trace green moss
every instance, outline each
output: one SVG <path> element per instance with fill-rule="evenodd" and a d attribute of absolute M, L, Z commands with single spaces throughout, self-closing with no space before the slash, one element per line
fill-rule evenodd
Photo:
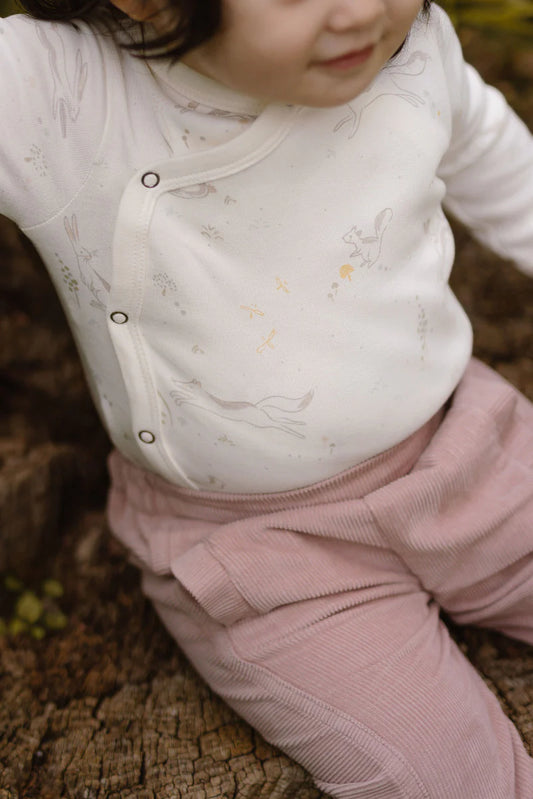
<path fill-rule="evenodd" d="M 19 618 L 33 625 L 41 616 L 43 612 L 43 604 L 42 602 L 33 591 L 24 591 L 18 599 L 15 605 L 15 615 Z"/>
<path fill-rule="evenodd" d="M 64 613 L 59 610 L 54 611 L 45 613 L 43 619 L 45 625 L 47 629 L 56 631 L 63 629 L 67 626 L 68 620 Z"/>
<path fill-rule="evenodd" d="M 9 621 L 8 626 L 8 634 L 14 637 L 29 630 L 29 624 L 22 619 L 15 617 Z"/>
<path fill-rule="evenodd" d="M 3 579 L 3 585 L 6 590 L 10 592 L 16 593 L 20 593 L 23 589 L 25 585 L 18 578 L 11 574 L 6 574 Z"/>
<path fill-rule="evenodd" d="M 0 637 L 28 634 L 37 640 L 41 640 L 49 633 L 55 633 L 65 628 L 68 624 L 68 618 L 59 606 L 58 601 L 65 593 L 62 584 L 57 580 L 50 578 L 43 581 L 39 591 L 25 585 L 19 578 L 12 574 L 0 575 Z"/>
<path fill-rule="evenodd" d="M 64 592 L 63 586 L 59 581 L 52 579 L 46 579 L 42 584 L 42 592 L 47 596 L 53 598 L 59 598 L 63 596 Z"/>

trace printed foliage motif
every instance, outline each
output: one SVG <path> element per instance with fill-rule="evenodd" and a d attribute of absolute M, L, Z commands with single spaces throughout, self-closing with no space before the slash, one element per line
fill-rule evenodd
<path fill-rule="evenodd" d="M 357 110 L 351 104 L 347 104 L 350 113 L 338 122 L 334 128 L 334 132 L 337 132 L 347 124 L 350 129 L 348 135 L 349 140 L 355 136 L 359 128 L 364 111 L 377 101 L 384 97 L 396 97 L 405 101 L 416 108 L 425 104 L 424 98 L 406 87 L 404 79 L 417 77 L 423 73 L 430 56 L 422 51 L 415 51 L 403 62 L 392 61 L 382 69 L 382 73 L 389 77 L 397 91 L 379 92 L 367 103 Z M 370 92 L 374 86 L 370 85 L 363 94 Z"/>
<path fill-rule="evenodd" d="M 79 281 L 74 276 L 70 268 L 61 258 L 57 252 L 55 254 L 60 265 L 63 282 L 65 287 L 73 297 L 78 308 L 80 307 L 78 295 L 79 289 Z"/>
<path fill-rule="evenodd" d="M 165 272 L 159 272 L 153 276 L 152 281 L 155 286 L 160 289 L 162 296 L 166 296 L 167 292 L 172 293 L 177 292 L 177 286 L 174 280 Z"/>
<path fill-rule="evenodd" d="M 305 426 L 305 422 L 290 418 L 285 414 L 297 414 L 306 409 L 313 399 L 314 392 L 310 390 L 302 397 L 294 398 L 273 395 L 264 398 L 255 403 L 244 401 L 230 401 L 217 397 L 205 390 L 199 380 L 181 381 L 174 379 L 173 383 L 178 387 L 169 394 L 177 406 L 191 405 L 201 410 L 232 421 L 238 423 L 247 424 L 257 428 L 273 428 L 301 439 L 306 437 L 294 428 Z"/>
<path fill-rule="evenodd" d="M 66 139 L 68 122 L 75 122 L 78 117 L 88 76 L 88 64 L 82 60 L 81 50 L 77 50 L 75 55 L 74 64 L 72 58 L 65 50 L 64 42 L 59 34 L 59 26 L 54 24 L 49 28 L 37 27 L 37 34 L 42 44 L 48 52 L 48 58 L 54 86 L 52 114 L 54 119 L 59 119 L 62 135 Z"/>
<path fill-rule="evenodd" d="M 208 491 L 221 491 L 225 489 L 226 483 L 222 480 L 213 475 L 208 474 L 206 480 L 203 480 L 196 478 L 195 483 L 202 489 Z"/>
<path fill-rule="evenodd" d="M 209 240 L 223 240 L 224 237 L 218 229 L 211 225 L 203 225 L 201 231 L 201 235 L 205 238 Z"/>
<path fill-rule="evenodd" d="M 339 287 L 339 285 L 336 281 L 331 284 L 331 290 L 328 294 L 328 299 L 334 301 L 337 295 Z"/>
<path fill-rule="evenodd" d="M 64 217 L 64 227 L 76 258 L 81 281 L 89 290 L 94 297 L 91 301 L 91 305 L 105 311 L 106 306 L 102 299 L 102 291 L 109 293 L 111 288 L 110 284 L 97 272 L 91 262 L 96 254 L 96 251 L 91 251 L 81 245 L 80 241 L 77 217 L 74 213 L 71 218 Z"/>
<path fill-rule="evenodd" d="M 427 347 L 427 340 L 429 329 L 429 321 L 424 307 L 421 303 L 417 294 L 416 298 L 417 308 L 417 337 L 420 343 L 421 350 L 420 359 L 424 361 Z"/>
<path fill-rule="evenodd" d="M 349 264 L 344 264 L 344 265 L 340 267 L 339 272 L 341 278 L 343 279 L 347 279 L 351 282 L 351 275 L 354 271 L 354 268 Z"/>
<path fill-rule="evenodd" d="M 377 215 L 374 222 L 374 228 L 373 232 L 365 232 L 356 226 L 352 227 L 343 237 L 343 241 L 354 246 L 354 250 L 350 254 L 350 258 L 359 258 L 359 267 L 365 267 L 370 268 L 376 263 L 380 256 L 381 252 L 384 233 L 388 227 L 393 217 L 393 213 L 390 208 L 386 208 Z"/>
<path fill-rule="evenodd" d="M 24 158 L 24 161 L 32 165 L 35 171 L 39 176 L 44 177 L 48 174 L 48 166 L 42 149 L 37 145 L 33 144 L 30 148 L 30 154 Z"/>

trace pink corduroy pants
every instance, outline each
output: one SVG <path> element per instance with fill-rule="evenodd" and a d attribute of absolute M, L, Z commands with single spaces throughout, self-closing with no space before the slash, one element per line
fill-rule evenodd
<path fill-rule="evenodd" d="M 301 489 L 275 494 L 216 494 L 177 488 L 112 453 L 109 525 L 141 568 L 143 588 L 174 638 L 208 684 L 267 739 L 309 770 L 320 788 L 342 799 L 533 799 L 533 765 L 516 730 L 486 685 L 452 640 L 439 615 L 441 607 L 457 623 L 490 627 L 533 645 L 533 405 L 488 368 L 473 360 L 446 410 L 396 447 L 328 480 Z"/>

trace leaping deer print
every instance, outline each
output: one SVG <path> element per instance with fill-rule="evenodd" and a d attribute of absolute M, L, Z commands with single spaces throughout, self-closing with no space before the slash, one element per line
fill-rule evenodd
<path fill-rule="evenodd" d="M 305 410 L 311 402 L 314 394 L 313 390 L 308 391 L 304 396 L 296 398 L 272 395 L 259 400 L 255 403 L 244 401 L 230 401 L 217 397 L 205 390 L 199 380 L 181 381 L 174 379 L 173 383 L 178 387 L 169 394 L 178 406 L 188 404 L 207 412 L 235 422 L 247 424 L 259 428 L 271 428 L 276 429 L 301 439 L 306 437 L 294 427 L 306 426 L 304 421 L 289 418 L 283 414 L 295 414 Z"/>

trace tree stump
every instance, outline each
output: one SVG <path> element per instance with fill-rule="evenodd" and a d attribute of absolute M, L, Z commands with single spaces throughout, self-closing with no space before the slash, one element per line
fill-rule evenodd
<path fill-rule="evenodd" d="M 178 650 L 139 591 L 137 572 L 127 563 L 120 546 L 108 536 L 103 512 L 106 484 L 105 457 L 110 447 L 89 401 L 79 361 L 52 287 L 37 256 L 8 220 L 0 219 L 0 571 L 14 572 L 36 593 L 45 578 L 57 578 L 66 591 L 59 602 L 68 620 L 66 628 L 37 640 L 28 635 L 0 638 L 0 799 L 223 799 L 317 799 L 324 796 L 302 769 L 270 746 L 207 688 Z M 452 286 L 472 318 L 476 334 L 476 354 L 497 369 L 533 400 L 533 282 L 485 251 L 457 229 L 458 254 Z M 477 668 L 519 730 L 527 746 L 533 750 L 533 648 L 485 631 L 451 628 L 455 639 Z M 499 84 L 533 128 L 532 59 L 528 53 L 465 31 L 468 54 L 490 81 Z"/>

